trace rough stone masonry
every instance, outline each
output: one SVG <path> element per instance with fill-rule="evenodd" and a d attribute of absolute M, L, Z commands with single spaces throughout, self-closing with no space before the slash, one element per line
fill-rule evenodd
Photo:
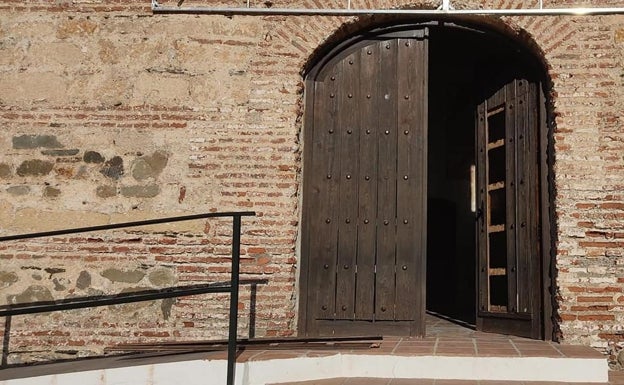
<path fill-rule="evenodd" d="M 74 1 L 0 0 L 0 229 L 3 235 L 212 211 L 254 210 L 258 216 L 243 220 L 242 278 L 267 281 L 242 287 L 240 335 L 283 336 L 296 333 L 298 261 L 297 242 L 300 215 L 302 84 L 302 70 L 324 43 L 337 40 L 371 21 L 342 17 L 277 17 L 182 15 L 152 15 L 148 1 L 95 0 Z M 521 37 L 541 55 L 551 79 L 555 118 L 556 247 L 559 325 L 563 342 L 605 346 L 609 341 L 624 342 L 624 131 L 621 114 L 624 109 L 624 16 L 570 17 L 485 17 L 478 20 Z M 228 279 L 231 223 L 224 219 L 0 244 L 0 303 L 4 304 L 120 292 Z M 227 295 L 213 295 L 13 318 L 9 363 L 101 354 L 104 347 L 115 343 L 173 339 L 180 340 L 224 337 L 227 329 Z M 455 7 L 511 8 L 536 6 L 531 1 L 456 1 Z M 374 0 L 360 6 L 433 8 L 438 4 Z M 278 2 L 273 6 L 340 6 L 331 0 Z M 550 7 L 579 5 L 572 0 L 549 1 Z M 592 6 L 617 5 L 612 0 L 603 0 Z M 249 322 L 252 306 L 254 322 Z"/>

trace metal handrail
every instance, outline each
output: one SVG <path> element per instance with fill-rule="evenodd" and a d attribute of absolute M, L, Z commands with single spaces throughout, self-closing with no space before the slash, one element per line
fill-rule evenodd
<path fill-rule="evenodd" d="M 208 293 L 230 293 L 230 300 L 228 334 L 227 385 L 234 385 L 237 344 L 238 310 L 240 259 L 241 220 L 242 216 L 254 216 L 255 212 L 232 212 L 210 213 L 172 217 L 94 226 L 6 236 L 0 237 L 0 242 L 80 233 L 133 227 L 219 217 L 233 217 L 233 223 L 231 271 L 230 281 L 199 285 L 181 286 L 119 294 L 72 298 L 53 301 L 42 301 L 0 306 L 0 317 L 6 317 L 4 343 L 1 366 L 5 366 L 8 353 L 8 336 L 12 316 L 82 308 L 106 306 L 116 304 L 128 303 Z"/>

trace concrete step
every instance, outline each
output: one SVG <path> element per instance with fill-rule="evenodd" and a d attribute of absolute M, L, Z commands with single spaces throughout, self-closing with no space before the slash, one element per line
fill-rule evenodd
<path fill-rule="evenodd" d="M 607 360 L 599 355 L 592 357 L 496 357 L 412 355 L 370 354 L 366 352 L 344 353 L 339 352 L 309 353 L 304 356 L 289 356 L 287 352 L 269 352 L 250 355 L 236 364 L 236 385 L 289 384 L 303 381 L 307 384 L 393 384 L 440 385 L 459 380 L 467 384 L 507 381 L 530 383 L 545 382 L 574 383 L 605 383 L 609 381 Z M 55 373 L 31 371 L 12 378 L 0 377 L 0 385 L 117 385 L 121 384 L 144 385 L 225 385 L 227 360 L 205 354 L 201 359 L 196 356 L 171 362 L 151 362 L 128 358 L 82 369 L 77 365 L 69 365 Z"/>
<path fill-rule="evenodd" d="M 551 382 L 508 381 L 465 380 L 405 379 L 399 379 L 365 378 L 359 377 L 347 378 L 343 377 L 329 379 L 294 382 L 282 383 L 278 385 L 560 385 L 569 384 L 578 385 L 578 383 L 570 383 L 558 382 L 554 384 Z M 608 377 L 609 383 L 596 383 L 593 385 L 619 385 L 624 384 L 624 371 L 609 370 Z"/>

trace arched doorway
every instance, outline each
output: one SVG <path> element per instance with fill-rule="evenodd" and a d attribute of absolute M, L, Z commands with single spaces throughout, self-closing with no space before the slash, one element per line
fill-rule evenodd
<path fill-rule="evenodd" d="M 306 93 L 301 292 L 299 325 L 302 335 L 381 334 L 425 335 L 424 311 L 428 310 L 475 325 L 478 329 L 538 338 L 545 335 L 545 251 L 543 232 L 547 215 L 543 215 L 545 191 L 545 103 L 542 90 L 543 72 L 532 56 L 516 44 L 498 34 L 441 22 L 396 25 L 367 31 L 334 48 L 310 69 L 306 78 Z"/>

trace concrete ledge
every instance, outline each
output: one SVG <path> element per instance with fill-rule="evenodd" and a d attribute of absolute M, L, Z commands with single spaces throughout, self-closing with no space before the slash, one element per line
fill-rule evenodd
<path fill-rule="evenodd" d="M 416 356 L 337 354 L 323 357 L 302 357 L 237 363 L 236 385 L 260 385 L 276 383 L 326 379 L 340 377 L 405 378 L 416 378 L 482 380 L 579 382 L 588 383 L 608 383 L 608 366 L 605 358 L 496 357 Z M 0 385 L 177 385 L 224 385 L 226 380 L 226 360 L 199 360 L 192 360 L 48 375 L 0 381 Z"/>

